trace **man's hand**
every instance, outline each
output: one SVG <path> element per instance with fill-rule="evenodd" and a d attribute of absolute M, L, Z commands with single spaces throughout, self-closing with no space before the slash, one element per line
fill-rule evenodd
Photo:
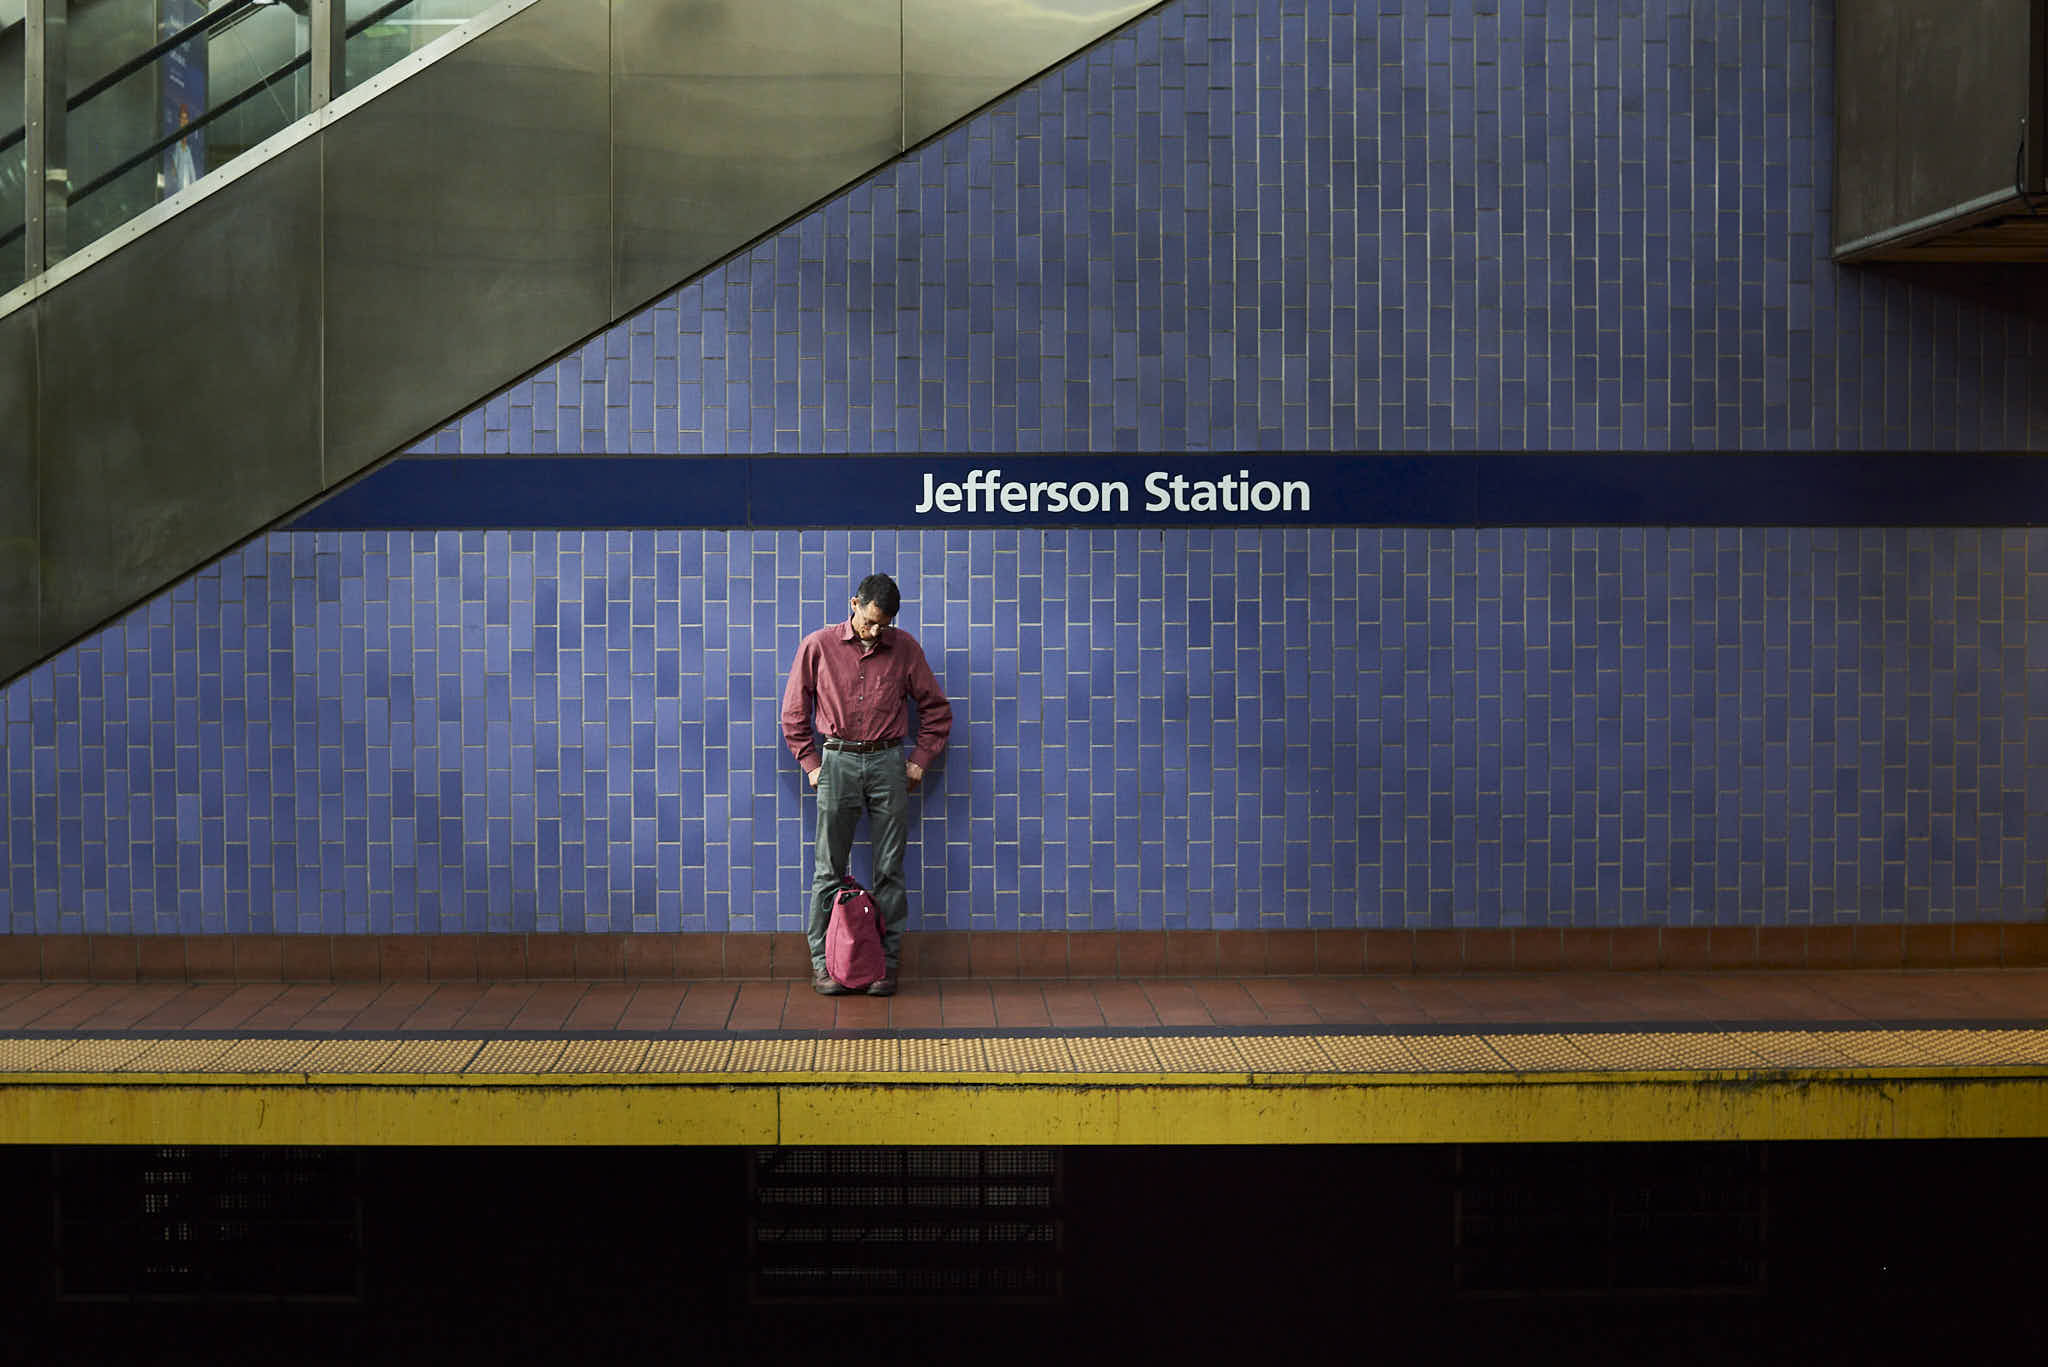
<path fill-rule="evenodd" d="M 914 763 L 906 764 L 907 790 L 916 790 L 919 786 L 925 772 L 922 767 Z"/>
<path fill-rule="evenodd" d="M 809 784 L 813 789 L 817 788 L 820 782 L 821 768 L 808 771 L 806 776 Z"/>

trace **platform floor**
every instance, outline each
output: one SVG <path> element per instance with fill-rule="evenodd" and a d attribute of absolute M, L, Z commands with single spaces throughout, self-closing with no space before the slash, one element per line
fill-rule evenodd
<path fill-rule="evenodd" d="M 2048 1136 L 2048 969 L 1916 972 L 1576 973 L 1403 977 L 909 982 L 895 999 L 818 998 L 804 982 L 515 982 L 352 984 L 0 984 L 0 1142 L 461 1144 L 1232 1143 Z"/>

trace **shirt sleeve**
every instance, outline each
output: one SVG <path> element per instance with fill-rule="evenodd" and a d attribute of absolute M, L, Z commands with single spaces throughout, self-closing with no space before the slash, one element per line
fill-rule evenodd
<path fill-rule="evenodd" d="M 905 693 L 917 706 L 919 727 L 916 743 L 908 762 L 927 770 L 946 748 L 952 723 L 952 709 L 920 646 L 916 647 L 905 681 Z"/>
<path fill-rule="evenodd" d="M 799 646 L 784 693 L 781 710 L 781 723 L 786 744 L 806 774 L 820 767 L 821 759 L 813 737 L 812 712 L 816 694 L 818 654 L 812 641 L 806 638 Z"/>

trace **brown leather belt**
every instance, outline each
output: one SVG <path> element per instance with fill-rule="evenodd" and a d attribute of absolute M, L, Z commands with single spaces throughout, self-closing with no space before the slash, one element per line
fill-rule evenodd
<path fill-rule="evenodd" d="M 823 749 L 860 754 L 875 753 L 900 746 L 901 737 L 879 740 L 857 741 L 834 738 L 825 738 L 822 742 Z"/>

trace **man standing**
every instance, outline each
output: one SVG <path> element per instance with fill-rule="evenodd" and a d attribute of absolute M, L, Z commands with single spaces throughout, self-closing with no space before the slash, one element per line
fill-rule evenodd
<path fill-rule="evenodd" d="M 846 871 L 855 829 L 864 811 L 869 817 L 874 854 L 873 897 L 882 921 L 886 974 L 866 989 L 869 996 L 890 996 L 896 991 L 901 942 L 908 911 L 902 863 L 908 828 L 908 796 L 946 746 L 952 711 L 916 639 L 892 626 L 900 606 L 900 591 L 889 575 L 876 573 L 859 582 L 847 621 L 812 632 L 800 643 L 783 698 L 781 718 L 786 742 L 818 796 L 815 868 L 808 932 L 814 990 L 829 997 L 847 992 L 825 969 L 825 943 L 834 896 Z M 919 726 L 916 745 L 906 760 L 901 744 L 907 728 L 907 700 L 917 704 Z"/>

